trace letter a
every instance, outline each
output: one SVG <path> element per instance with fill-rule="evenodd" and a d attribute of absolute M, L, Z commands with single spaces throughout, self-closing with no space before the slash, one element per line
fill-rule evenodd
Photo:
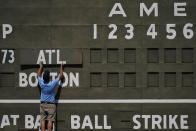
<path fill-rule="evenodd" d="M 39 55 L 37 60 L 37 64 L 39 64 L 41 62 L 44 64 L 46 64 L 45 56 L 43 50 L 40 50 Z"/>
<path fill-rule="evenodd" d="M 121 4 L 119 3 L 115 3 L 115 4 L 112 9 L 109 15 L 109 17 L 111 17 L 115 14 L 119 14 L 124 16 L 122 17 L 127 17 L 123 9 Z M 118 7 L 119 10 L 117 10 Z"/>

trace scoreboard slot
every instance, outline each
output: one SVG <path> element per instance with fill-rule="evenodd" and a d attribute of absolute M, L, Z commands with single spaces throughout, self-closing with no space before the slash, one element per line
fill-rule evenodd
<path fill-rule="evenodd" d="M 41 61 L 44 64 L 50 64 L 48 65 L 55 64 L 61 64 L 63 62 L 65 64 L 70 65 L 68 64 L 74 65 L 76 64 L 77 65 L 79 64 L 80 66 L 82 63 L 82 50 L 80 49 L 21 49 L 20 52 L 20 64 L 23 65 L 32 65 L 39 64 Z"/>
<path fill-rule="evenodd" d="M 15 83 L 14 79 L 15 81 L 15 73 L 5 72 L 7 73 L 0 73 L 0 87 L 1 89 L 4 88 L 8 88 L 6 89 L 10 88 L 13 88 L 15 84 L 14 81 Z"/>

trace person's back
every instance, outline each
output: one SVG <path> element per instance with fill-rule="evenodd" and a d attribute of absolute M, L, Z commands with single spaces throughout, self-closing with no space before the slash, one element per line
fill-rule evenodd
<path fill-rule="evenodd" d="M 43 80 L 40 76 L 42 69 L 43 65 L 41 64 L 40 63 L 40 67 L 37 73 L 38 82 L 41 89 L 41 93 L 40 100 L 41 104 L 40 105 L 40 112 L 41 130 L 44 131 L 45 131 L 45 120 L 48 120 L 48 131 L 51 131 L 52 129 L 52 122 L 56 121 L 55 120 L 56 114 L 55 95 L 55 88 L 61 78 L 62 78 L 63 74 L 63 64 L 61 64 L 60 72 L 59 77 L 52 81 L 50 81 L 50 72 L 47 70 L 45 71 L 43 75 Z"/>
<path fill-rule="evenodd" d="M 41 89 L 41 94 L 40 101 L 42 102 L 55 103 L 55 93 L 54 95 L 55 91 L 55 88 L 58 83 L 59 79 L 60 78 L 56 78 L 55 80 L 47 82 L 44 82 L 41 77 L 38 77 L 38 81 Z"/>

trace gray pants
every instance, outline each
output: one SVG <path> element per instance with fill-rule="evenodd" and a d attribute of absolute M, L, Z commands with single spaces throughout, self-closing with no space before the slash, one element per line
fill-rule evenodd
<path fill-rule="evenodd" d="M 42 120 L 55 121 L 56 115 L 56 105 L 55 104 L 41 103 L 40 106 L 40 120 Z"/>

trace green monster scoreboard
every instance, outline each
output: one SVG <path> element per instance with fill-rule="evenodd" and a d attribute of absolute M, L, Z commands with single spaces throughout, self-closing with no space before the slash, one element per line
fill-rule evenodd
<path fill-rule="evenodd" d="M 195 131 L 196 129 L 196 14 L 196 0 L 0 0 L 0 131 L 40 131 L 40 90 L 38 87 L 37 72 L 39 67 L 39 63 L 43 62 L 44 70 L 48 69 L 50 72 L 50 79 L 53 80 L 59 76 L 60 63 L 64 63 L 63 78 L 55 89 L 55 94 L 57 109 L 56 120 L 53 125 L 53 131 L 95 131 L 152 131 Z"/>

